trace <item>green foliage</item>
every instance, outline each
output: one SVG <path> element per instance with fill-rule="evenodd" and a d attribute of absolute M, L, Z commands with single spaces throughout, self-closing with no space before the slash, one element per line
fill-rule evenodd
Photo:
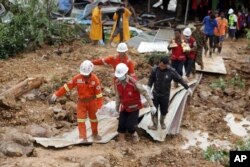
<path fill-rule="evenodd" d="M 218 80 L 216 80 L 209 85 L 213 88 L 219 88 L 223 90 L 224 90 L 229 87 L 232 86 L 235 88 L 244 89 L 245 87 L 245 81 L 242 79 L 241 78 L 239 75 L 234 75 L 236 76 L 228 80 L 224 80 L 224 79 L 220 77 Z"/>
<path fill-rule="evenodd" d="M 206 160 L 210 161 L 215 162 L 224 166 L 228 167 L 229 165 L 229 151 L 221 150 L 216 149 L 212 147 L 208 147 L 206 151 L 204 152 L 204 156 Z M 250 139 L 249 139 L 245 141 L 238 141 L 234 146 L 232 150 L 243 151 L 250 151 Z"/>
<path fill-rule="evenodd" d="M 225 151 L 217 150 L 212 147 L 208 147 L 206 151 L 204 153 L 205 159 L 209 161 L 215 162 L 219 164 L 221 164 L 225 166 L 229 166 L 229 152 Z"/>
<path fill-rule="evenodd" d="M 165 56 L 169 56 L 169 55 L 163 52 L 151 52 L 153 53 L 146 54 L 145 57 L 148 63 L 152 66 L 157 65 L 160 61 L 161 58 Z"/>
<path fill-rule="evenodd" d="M 250 139 L 248 139 L 248 140 L 244 142 L 245 141 L 238 141 L 235 146 L 235 149 L 239 151 L 250 151 Z"/>
<path fill-rule="evenodd" d="M 57 44 L 61 42 L 65 42 L 70 41 L 75 38 L 78 31 L 76 27 L 68 25 L 64 23 L 55 21 L 51 21 L 48 16 L 48 12 L 49 14 L 53 8 L 52 0 L 46 0 L 43 5 L 39 4 L 37 0 L 28 0 L 29 3 L 25 5 L 6 3 L 6 9 L 11 11 L 14 15 L 10 23 L 0 23 L 0 58 L 7 58 L 8 56 L 12 56 L 22 51 L 27 50 L 32 50 L 44 44 Z"/>

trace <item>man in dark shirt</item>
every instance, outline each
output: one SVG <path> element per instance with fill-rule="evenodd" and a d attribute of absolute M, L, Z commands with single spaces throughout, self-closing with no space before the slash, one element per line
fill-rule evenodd
<path fill-rule="evenodd" d="M 148 82 L 148 86 L 151 91 L 151 89 L 154 84 L 153 93 L 153 102 L 157 110 L 160 105 L 161 118 L 160 116 L 160 122 L 162 129 L 166 129 L 166 126 L 164 122 L 165 117 L 168 112 L 169 98 L 170 97 L 171 81 L 174 80 L 175 82 L 179 82 L 187 90 L 190 95 L 192 95 L 192 91 L 187 84 L 177 72 L 177 71 L 170 66 L 168 57 L 163 57 L 160 62 L 158 66 L 153 68 Z M 155 115 L 152 114 L 152 118 L 153 124 L 154 125 L 147 127 L 152 130 L 157 130 L 158 126 L 158 112 L 157 111 Z"/>

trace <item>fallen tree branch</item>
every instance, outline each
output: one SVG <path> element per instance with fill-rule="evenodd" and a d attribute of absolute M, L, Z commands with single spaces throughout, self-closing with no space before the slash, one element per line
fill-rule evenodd
<path fill-rule="evenodd" d="M 37 77 L 35 78 L 28 78 L 14 86 L 0 94 L 0 107 L 7 108 L 11 108 L 15 107 L 15 98 L 16 98 L 28 92 L 33 89 L 40 87 L 40 85 L 44 82 L 44 78 L 42 77 Z"/>

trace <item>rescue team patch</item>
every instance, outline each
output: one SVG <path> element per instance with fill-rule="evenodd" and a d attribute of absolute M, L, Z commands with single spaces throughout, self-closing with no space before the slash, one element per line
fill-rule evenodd
<path fill-rule="evenodd" d="M 77 83 L 84 83 L 82 79 L 77 79 Z"/>
<path fill-rule="evenodd" d="M 91 85 L 95 85 L 95 81 L 91 81 Z"/>

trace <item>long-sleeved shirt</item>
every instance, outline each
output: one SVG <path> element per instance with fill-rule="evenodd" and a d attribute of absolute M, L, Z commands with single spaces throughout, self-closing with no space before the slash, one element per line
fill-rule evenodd
<path fill-rule="evenodd" d="M 123 81 L 119 81 L 117 82 L 122 82 L 122 84 L 127 84 L 129 81 L 129 80 L 133 82 L 135 84 L 135 88 L 139 91 L 139 93 L 143 95 L 147 101 L 149 105 L 150 106 L 152 107 L 153 106 L 153 102 L 148 93 L 147 94 L 147 90 L 143 88 L 143 86 L 132 77 L 128 75 L 127 76 L 126 81 L 123 83 Z M 120 98 L 119 95 L 118 90 L 114 91 L 116 92 L 116 111 L 119 111 L 120 102 Z"/>
<path fill-rule="evenodd" d="M 218 26 L 216 19 L 211 19 L 211 18 L 210 16 L 206 16 L 203 21 L 204 27 L 204 33 L 207 35 L 214 35 L 214 31 L 215 27 L 219 27 Z"/>
<path fill-rule="evenodd" d="M 151 87 L 154 85 L 153 93 L 157 95 L 157 96 L 161 96 L 170 95 L 171 83 L 172 80 L 176 81 L 174 82 L 178 82 L 186 89 L 190 88 L 189 87 L 187 84 L 177 72 L 176 70 L 171 67 L 165 68 L 167 69 L 161 70 L 158 66 L 153 68 L 148 82 L 148 86 Z"/>
<path fill-rule="evenodd" d="M 128 72 L 129 75 L 134 76 L 135 76 L 134 67 L 134 63 L 127 55 L 123 56 L 122 56 L 116 55 L 118 56 L 110 56 L 103 58 L 99 58 L 95 60 L 94 60 L 91 62 L 95 65 L 111 65 L 115 71 L 116 66 L 120 63 L 123 63 L 127 65 L 129 69 Z"/>

